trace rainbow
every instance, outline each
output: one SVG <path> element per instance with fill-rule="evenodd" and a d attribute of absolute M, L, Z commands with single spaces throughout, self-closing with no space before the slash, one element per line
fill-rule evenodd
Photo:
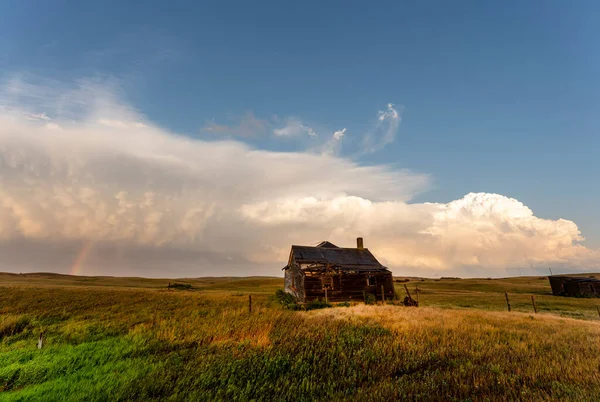
<path fill-rule="evenodd" d="M 80 275 L 82 271 L 82 267 L 83 263 L 89 252 L 92 249 L 94 242 L 90 240 L 90 241 L 86 242 L 82 248 L 73 262 L 70 271 L 70 275 Z"/>

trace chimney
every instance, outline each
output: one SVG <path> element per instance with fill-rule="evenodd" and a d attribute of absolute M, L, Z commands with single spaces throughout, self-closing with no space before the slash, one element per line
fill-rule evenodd
<path fill-rule="evenodd" d="M 363 246 L 363 239 L 362 237 L 358 237 L 357 240 L 357 249 L 361 249 L 365 248 Z"/>

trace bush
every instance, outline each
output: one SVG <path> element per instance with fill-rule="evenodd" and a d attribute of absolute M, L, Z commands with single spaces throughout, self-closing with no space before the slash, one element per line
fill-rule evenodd
<path fill-rule="evenodd" d="M 190 284 L 184 283 L 170 283 L 168 287 L 169 287 L 169 289 L 190 290 L 194 287 Z"/>
<path fill-rule="evenodd" d="M 374 294 L 368 293 L 365 292 L 364 299 L 365 304 L 370 305 L 376 304 L 376 298 Z"/>
<path fill-rule="evenodd" d="M 282 290 L 283 289 L 278 289 L 275 294 L 275 297 L 278 302 L 286 309 L 293 310 L 298 310 L 300 309 L 297 303 L 296 304 L 296 299 L 290 294 Z"/>
<path fill-rule="evenodd" d="M 332 307 L 332 304 L 328 303 L 317 298 L 317 299 L 306 304 L 305 309 L 308 310 L 312 310 Z"/>
<path fill-rule="evenodd" d="M 337 304 L 337 307 L 349 307 L 352 305 L 348 302 L 342 302 Z"/>

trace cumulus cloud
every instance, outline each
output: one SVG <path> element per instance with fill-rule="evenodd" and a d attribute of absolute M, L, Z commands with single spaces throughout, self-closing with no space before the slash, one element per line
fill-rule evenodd
<path fill-rule="evenodd" d="M 481 276 L 505 273 L 507 268 L 521 267 L 546 269 L 547 266 L 592 268 L 598 263 L 600 256 L 597 251 L 588 249 L 578 243 L 583 240 L 575 223 L 567 220 L 548 220 L 535 217 L 531 210 L 518 201 L 498 194 L 471 193 L 460 199 L 446 204 L 434 203 L 411 204 L 401 201 L 376 202 L 360 197 L 347 196 L 324 200 L 313 197 L 306 197 L 292 201 L 265 201 L 244 206 L 242 211 L 247 218 L 262 226 L 272 228 L 284 226 L 299 227 L 315 236 L 322 231 L 329 233 L 342 244 L 353 245 L 357 232 L 366 238 L 369 246 L 389 266 L 405 274 L 423 272 L 436 273 L 449 271 Z"/>
<path fill-rule="evenodd" d="M 84 250 L 89 250 L 81 272 L 88 274 L 117 274 L 159 276 L 242 275 L 261 274 L 280 275 L 291 244 L 309 244 L 325 239 L 351 247 L 357 236 L 364 236 L 367 246 L 397 274 L 471 273 L 488 276 L 505 273 L 509 267 L 585 267 L 600 262 L 598 252 L 585 247 L 577 226 L 572 221 L 541 219 L 519 201 L 495 194 L 474 193 L 449 203 L 411 203 L 412 197 L 429 186 L 430 176 L 381 166 L 363 166 L 335 155 L 300 152 L 274 152 L 256 149 L 237 141 L 202 141 L 171 133 L 153 124 L 106 92 L 95 93 L 94 84 L 72 89 L 80 95 L 87 91 L 90 98 L 62 92 L 54 96 L 75 99 L 76 114 L 66 103 L 45 112 L 18 102 L 0 113 L 0 251 L 3 256 L 0 270 L 68 272 Z M 330 140 L 340 141 L 346 133 L 345 129 L 334 132 Z M 29 118 L 36 113 L 48 113 L 52 120 Z M 52 104 L 39 95 L 37 104 Z"/>

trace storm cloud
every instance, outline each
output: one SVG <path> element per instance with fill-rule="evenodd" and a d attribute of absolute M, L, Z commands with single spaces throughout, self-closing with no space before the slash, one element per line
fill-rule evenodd
<path fill-rule="evenodd" d="M 3 102 L 8 106 L 0 110 L 0 248 L 3 258 L 0 269 L 13 272 L 38 271 L 71 272 L 91 274 L 157 276 L 280 275 L 291 244 L 311 244 L 326 239 L 343 246 L 353 246 L 356 236 L 364 236 L 367 246 L 397 274 L 431 275 L 452 273 L 488 276 L 502 275 L 512 268 L 546 269 L 549 265 L 567 270 L 595 266 L 600 260 L 598 251 L 586 248 L 576 224 L 572 221 L 541 219 L 519 201 L 498 194 L 472 193 L 450 203 L 411 203 L 412 197 L 428 188 L 431 178 L 426 174 L 380 166 L 366 166 L 330 153 L 298 152 L 276 152 L 251 148 L 242 142 L 192 139 L 157 126 L 111 96 L 89 87 L 70 94 L 69 101 L 84 112 L 64 114 L 69 107 L 53 108 L 53 102 L 30 104 Z M 91 97 L 95 102 L 80 102 Z"/>

